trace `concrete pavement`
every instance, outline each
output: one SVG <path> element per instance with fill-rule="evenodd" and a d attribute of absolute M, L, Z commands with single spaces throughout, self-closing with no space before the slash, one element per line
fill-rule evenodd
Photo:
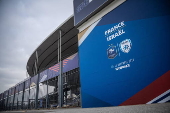
<path fill-rule="evenodd" d="M 66 108 L 50 110 L 30 110 L 24 111 L 26 110 L 20 111 L 5 111 L 1 113 L 20 113 L 24 112 L 35 113 L 170 113 L 170 103 L 164 103 L 162 104 L 157 104 L 141 105 L 124 106 L 113 107 L 109 107 L 95 108 Z"/>

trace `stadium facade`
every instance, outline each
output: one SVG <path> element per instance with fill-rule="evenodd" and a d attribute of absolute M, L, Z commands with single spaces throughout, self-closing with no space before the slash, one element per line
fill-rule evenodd
<path fill-rule="evenodd" d="M 51 34 L 43 42 L 40 46 L 38 46 L 30 57 L 27 64 L 27 71 L 30 77 L 11 88 L 0 94 L 0 110 L 32 109 L 43 108 L 60 107 L 77 106 L 85 108 L 92 107 L 120 106 L 125 105 L 129 105 L 146 104 L 170 102 L 170 53 L 169 23 L 170 17 L 170 4 L 169 0 L 97 0 L 74 0 L 74 15 L 69 18 L 62 24 Z"/>

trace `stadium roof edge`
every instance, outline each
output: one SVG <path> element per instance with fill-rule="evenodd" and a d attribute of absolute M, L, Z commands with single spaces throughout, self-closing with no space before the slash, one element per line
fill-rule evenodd
<path fill-rule="evenodd" d="M 57 41 L 58 34 L 58 30 L 62 29 L 62 56 L 65 57 L 74 53 L 77 51 L 78 45 L 78 37 L 77 39 L 78 30 L 74 25 L 74 15 L 72 15 L 69 17 L 61 24 L 49 35 L 45 38 L 42 42 L 34 51 L 29 58 L 26 67 L 26 69 L 30 77 L 35 75 L 34 71 L 35 59 L 35 53 L 37 50 L 38 54 L 38 59 L 39 57 L 38 64 L 38 72 L 42 71 L 42 69 L 44 69 L 49 65 L 56 61 L 57 57 L 57 45 L 58 39 Z"/>

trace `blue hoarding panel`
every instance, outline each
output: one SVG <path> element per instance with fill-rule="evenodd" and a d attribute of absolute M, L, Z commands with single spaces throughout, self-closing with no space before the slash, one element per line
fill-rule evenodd
<path fill-rule="evenodd" d="M 35 75 L 35 76 L 31 78 L 31 81 L 30 86 L 33 87 L 31 86 L 36 86 L 37 84 L 38 75 Z"/>
<path fill-rule="evenodd" d="M 93 12 L 101 6 L 107 1 L 109 0 L 75 0 L 73 1 L 74 7 L 74 15 L 75 25 L 76 25 L 84 19 Z"/>
<path fill-rule="evenodd" d="M 29 79 L 25 81 L 25 89 L 29 88 L 30 86 L 30 79 L 32 78 L 29 78 Z"/>
<path fill-rule="evenodd" d="M 60 68 L 59 64 L 60 63 L 56 64 L 48 69 L 48 79 L 50 79 L 56 76 L 58 76 L 60 72 Z"/>
<path fill-rule="evenodd" d="M 4 98 L 8 97 L 8 91 L 10 90 L 8 90 L 4 92 Z"/>
<path fill-rule="evenodd" d="M 48 78 L 48 69 L 40 73 L 39 82 L 43 82 L 47 80 Z"/>
<path fill-rule="evenodd" d="M 14 95 L 15 91 L 14 93 L 15 89 L 15 87 L 11 88 L 11 95 Z"/>
<path fill-rule="evenodd" d="M 64 73 L 73 69 L 77 68 L 78 66 L 78 53 L 75 53 L 75 54 L 69 57 L 64 60 L 63 61 L 63 73 Z M 59 64 L 60 63 L 56 64 L 53 66 L 44 71 L 45 72 L 40 73 L 40 78 L 42 78 L 42 79 L 46 78 L 45 81 L 47 78 L 50 79 L 59 75 L 60 71 L 60 67 Z M 42 83 L 42 80 L 40 79 L 41 81 Z"/>
<path fill-rule="evenodd" d="M 15 86 L 15 93 L 18 93 L 19 87 L 19 85 Z"/>
<path fill-rule="evenodd" d="M 23 91 L 24 86 L 24 82 L 22 83 L 20 83 L 19 88 L 19 92 L 22 91 Z"/>
<path fill-rule="evenodd" d="M 82 103 L 82 107 L 95 107 L 114 106 L 121 105 L 125 101 L 133 96 L 159 78 L 170 70 L 170 50 L 169 52 L 170 46 L 169 29 L 170 11 L 168 6 L 169 0 L 142 0 L 138 1 L 134 0 L 128 0 L 114 10 L 109 13 L 105 16 L 99 21 L 79 47 L 80 77 L 81 81 Z M 150 96 L 150 100 L 155 97 Z M 167 87 L 170 89 L 170 85 L 164 87 Z M 160 87 L 163 87 L 160 83 Z M 141 97 L 137 98 L 140 99 Z"/>
<path fill-rule="evenodd" d="M 71 70 L 79 67 L 78 64 L 78 53 L 75 54 L 69 57 L 64 60 L 63 61 L 63 73 L 64 73 Z"/>
<path fill-rule="evenodd" d="M 9 97 L 11 94 L 11 87 L 9 90 Z"/>

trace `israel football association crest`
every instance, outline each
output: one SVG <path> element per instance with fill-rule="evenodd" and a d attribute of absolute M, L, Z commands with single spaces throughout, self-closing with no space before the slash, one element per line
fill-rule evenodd
<path fill-rule="evenodd" d="M 121 51 L 125 53 L 127 53 L 131 50 L 132 44 L 130 39 L 126 39 L 124 40 L 119 44 L 120 48 Z"/>
<path fill-rule="evenodd" d="M 109 59 L 113 59 L 118 55 L 117 51 L 116 46 L 110 45 L 110 46 L 107 50 L 107 55 Z"/>

